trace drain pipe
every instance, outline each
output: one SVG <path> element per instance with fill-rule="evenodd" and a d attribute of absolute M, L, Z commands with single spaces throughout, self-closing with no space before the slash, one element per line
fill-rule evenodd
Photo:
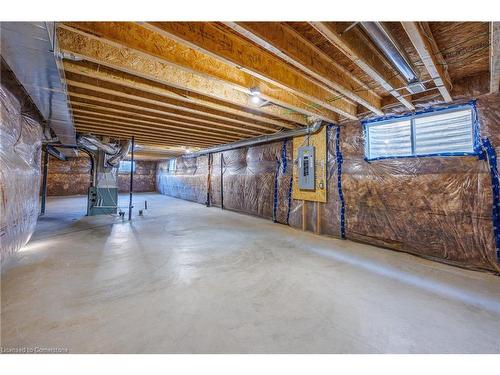
<path fill-rule="evenodd" d="M 196 157 L 207 154 L 213 153 L 217 153 L 238 148 L 252 146 L 294 137 L 314 134 L 321 129 L 323 121 L 321 120 L 317 120 L 310 126 L 292 130 L 279 132 L 268 135 L 265 135 L 226 144 L 205 149 L 185 155 L 183 157 Z"/>

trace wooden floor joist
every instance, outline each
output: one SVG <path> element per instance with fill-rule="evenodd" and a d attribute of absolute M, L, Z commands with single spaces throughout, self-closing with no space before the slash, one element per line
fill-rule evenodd
<path fill-rule="evenodd" d="M 252 136 L 252 134 L 239 132 L 223 128 L 201 124 L 201 125 L 185 121 L 184 122 L 178 121 L 166 120 L 158 117 L 141 115 L 133 112 L 117 110 L 104 106 L 87 105 L 88 104 L 73 100 L 72 103 L 72 111 L 78 110 L 101 115 L 106 115 L 106 117 L 119 119 L 124 118 L 134 120 L 142 123 L 154 125 L 156 124 L 161 127 L 165 125 L 169 127 L 186 129 L 187 130 L 194 129 L 205 131 L 201 133 L 224 134 L 238 139 Z"/>
<path fill-rule="evenodd" d="M 150 144 L 161 144 L 206 147 L 308 126 L 318 118 L 327 123 L 340 123 L 372 116 L 381 116 L 393 107 L 403 111 L 415 111 L 415 103 L 422 104 L 437 93 L 411 94 L 407 81 L 376 44 L 376 40 L 354 22 L 57 22 L 55 49 L 77 130 L 106 132 L 106 135 L 141 136 Z M 439 90 L 445 101 L 452 102 L 452 82 L 461 89 L 463 77 L 477 67 L 476 71 L 486 72 L 483 54 L 469 58 L 471 66 L 457 68 L 454 64 L 456 48 L 446 46 L 453 37 L 449 31 L 461 27 L 459 22 L 446 26 L 436 22 L 402 22 L 384 25 L 399 42 L 404 54 L 417 69 L 420 81 L 430 90 Z M 498 90 L 500 70 L 497 43 L 498 23 L 492 23 L 489 34 L 490 40 L 480 43 L 490 43 L 490 90 Z M 470 43 L 457 33 L 457 43 Z M 470 30 L 480 30 L 482 26 L 478 23 Z"/>
<path fill-rule="evenodd" d="M 228 120 L 248 126 L 252 126 L 271 131 L 279 129 L 279 127 L 260 121 L 243 118 L 234 114 L 209 107 L 201 106 L 197 104 L 186 102 L 156 94 L 140 90 L 140 89 L 100 80 L 90 77 L 77 75 L 66 71 L 66 80 L 69 85 L 91 89 L 94 91 L 106 93 L 112 93 L 123 97 L 160 105 L 171 108 L 180 109 L 197 114 L 206 114 L 218 119 Z M 284 128 L 293 129 L 294 125 L 282 124 Z"/>
<path fill-rule="evenodd" d="M 224 24 L 253 42 L 315 78 L 324 85 L 336 91 L 345 98 L 362 105 L 376 114 L 383 115 L 381 108 L 381 99 L 377 94 L 370 90 L 347 70 L 336 63 L 323 52 L 288 25 L 278 22 L 225 22 Z"/>
<path fill-rule="evenodd" d="M 338 93 L 329 91 L 318 85 L 306 75 L 294 68 L 282 63 L 274 56 L 235 34 L 226 32 L 216 23 L 208 22 L 152 22 L 141 24 L 151 30 L 165 36 L 186 44 L 207 54 L 223 61 L 250 74 L 291 92 L 320 106 L 328 109 L 350 119 L 356 119 L 356 106 L 349 102 L 342 99 L 334 101 L 331 99 L 338 97 Z"/>
<path fill-rule="evenodd" d="M 148 146 L 161 146 L 184 147 L 194 147 L 202 149 L 208 147 L 214 146 L 216 144 L 198 144 L 191 142 L 180 141 L 171 139 L 165 139 L 153 137 L 140 136 L 133 132 L 123 132 L 117 135 L 117 133 L 91 127 L 82 126 L 77 123 L 75 123 L 78 132 L 86 134 L 87 133 L 95 135 L 111 137 L 119 139 L 130 139 L 133 135 L 135 138 L 137 143 Z"/>
<path fill-rule="evenodd" d="M 94 119 L 100 121 L 105 121 L 118 124 L 128 125 L 132 128 L 136 128 L 140 132 L 151 130 L 188 136 L 196 136 L 208 139 L 213 139 L 224 140 L 228 142 L 241 139 L 242 138 L 213 132 L 209 133 L 195 129 L 191 129 L 186 127 L 172 126 L 156 123 L 151 123 L 149 122 L 145 123 L 139 120 L 123 117 L 110 116 L 106 114 L 98 113 L 73 107 L 72 111 L 75 116 L 85 117 L 90 119 Z"/>
<path fill-rule="evenodd" d="M 315 103 L 270 83 L 257 78 L 235 67 L 144 28 L 130 23 L 63 23 L 58 30 L 58 37 L 61 50 L 94 62 L 173 86 L 197 92 L 240 105 L 248 104 L 248 96 L 252 87 L 259 87 L 263 98 L 274 103 L 258 110 L 269 113 L 278 117 L 306 125 L 305 116 L 314 116 L 333 122 L 338 121 L 338 114 Z M 231 90 L 239 91 L 239 94 Z"/>
<path fill-rule="evenodd" d="M 188 112 L 185 113 L 179 110 L 164 110 L 153 105 L 144 104 L 137 101 L 130 102 L 125 99 L 122 102 L 120 97 L 111 97 L 111 100 L 101 96 L 94 96 L 79 92 L 79 87 L 68 93 L 72 102 L 83 103 L 88 106 L 103 106 L 110 110 L 127 111 L 154 118 L 195 123 L 218 127 L 226 129 L 233 129 L 238 131 L 238 133 L 249 134 L 261 134 L 262 130 L 244 127 L 242 125 L 212 118 L 208 116 L 199 115 L 193 116 Z"/>
<path fill-rule="evenodd" d="M 110 100 L 121 105 L 123 103 L 130 103 L 140 108 L 144 108 L 153 109 L 168 113 L 178 113 L 184 115 L 188 115 L 196 117 L 203 116 L 207 117 L 216 122 L 232 124 L 244 129 L 248 128 L 259 129 L 264 132 L 273 132 L 277 130 L 263 124 L 249 123 L 236 119 L 228 119 L 227 117 L 214 113 L 202 112 L 204 111 L 174 105 L 161 101 L 136 96 L 121 92 L 87 84 L 76 81 L 67 80 L 69 94 L 82 94 L 96 98 L 101 98 Z"/>
<path fill-rule="evenodd" d="M 368 75 L 383 88 L 403 104 L 407 109 L 411 110 L 415 109 L 414 105 L 398 92 L 397 89 L 407 84 L 391 71 L 384 68 L 390 66 L 388 62 L 371 47 L 370 41 L 355 29 L 345 33 L 343 27 L 334 22 L 310 22 L 311 25 L 326 39 L 355 63 Z"/>
<path fill-rule="evenodd" d="M 106 124 L 98 123 L 94 121 L 87 121 L 83 119 L 75 118 L 75 122 L 77 130 L 85 129 L 86 130 L 101 134 L 104 132 L 111 136 L 130 136 L 135 135 L 139 138 L 148 139 L 152 141 L 160 141 L 164 140 L 169 141 L 179 142 L 179 145 L 183 144 L 187 145 L 188 144 L 196 145 L 201 147 L 205 147 L 213 145 L 220 144 L 221 142 L 210 140 L 201 140 L 189 138 L 185 138 L 176 136 L 171 136 L 167 134 L 161 135 L 146 133 L 143 134 L 127 127 L 108 127 Z"/>
<path fill-rule="evenodd" d="M 248 99 L 247 95 L 235 90 L 231 94 L 240 97 L 243 105 L 226 102 L 216 98 L 206 96 L 195 92 L 177 88 L 170 86 L 114 69 L 94 63 L 88 62 L 64 62 L 64 68 L 66 72 L 77 74 L 83 76 L 95 78 L 105 82 L 114 83 L 133 88 L 139 89 L 143 91 L 194 104 L 239 116 L 246 121 L 265 122 L 278 127 L 287 127 L 291 129 L 296 128 L 296 123 L 294 122 L 279 118 L 265 112 L 260 112 L 254 108 L 248 108 Z M 302 118 L 296 118 L 299 120 L 304 121 Z"/>
<path fill-rule="evenodd" d="M 444 100 L 448 103 L 452 101 L 451 93 L 450 78 L 442 62 L 443 60 L 429 28 L 425 23 L 419 22 L 401 22 L 403 27 L 411 41 L 427 70 L 429 74 Z"/>

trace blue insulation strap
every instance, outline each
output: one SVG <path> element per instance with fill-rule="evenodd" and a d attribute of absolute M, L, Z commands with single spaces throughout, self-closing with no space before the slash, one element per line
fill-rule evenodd
<path fill-rule="evenodd" d="M 282 173 L 285 174 L 287 169 L 287 147 L 288 139 L 285 139 L 283 143 L 281 155 L 282 165 Z"/>
<path fill-rule="evenodd" d="M 276 169 L 274 179 L 274 184 L 273 205 L 273 221 L 277 223 L 277 216 L 278 196 L 278 178 L 280 167 L 280 161 L 277 157 L 276 160 L 276 164 L 277 162 Z"/>
<path fill-rule="evenodd" d="M 286 223 L 288 226 L 289 222 L 289 219 L 291 210 L 292 196 L 293 179 L 293 175 L 291 175 L 290 178 L 289 188 L 288 195 L 288 206 Z"/>
<path fill-rule="evenodd" d="M 491 144 L 488 138 L 482 138 L 482 147 L 487 157 L 487 160 L 489 164 L 491 177 L 492 187 L 493 202 L 492 203 L 492 212 L 493 228 L 495 240 L 496 250 L 496 254 L 498 262 L 500 263 L 500 187 L 499 176 L 497 166 L 497 158 L 496 153 L 494 148 Z"/>
<path fill-rule="evenodd" d="M 341 127 L 337 126 L 335 136 L 335 144 L 337 167 L 337 185 L 339 198 L 341 206 L 340 215 L 340 234 L 342 239 L 345 239 L 345 202 L 343 193 L 342 188 L 342 170 L 343 158 L 340 147 L 340 128 Z"/>
<path fill-rule="evenodd" d="M 288 137 L 287 139 L 284 140 L 282 148 L 281 157 L 282 174 L 285 175 L 287 170 L 287 145 L 289 141 Z M 290 181 L 288 193 L 288 200 L 287 204 L 288 204 L 287 210 L 286 223 L 288 226 L 289 222 L 290 213 L 291 209 L 292 193 L 293 177 L 293 173 L 290 177 Z"/>

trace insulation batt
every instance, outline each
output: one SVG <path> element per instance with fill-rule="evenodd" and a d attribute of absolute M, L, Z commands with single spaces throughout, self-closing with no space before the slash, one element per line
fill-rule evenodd
<path fill-rule="evenodd" d="M 91 182 L 91 160 L 87 157 L 70 158 L 66 161 L 61 161 L 50 156 L 47 189 L 47 194 L 51 196 L 86 195 Z M 156 186 L 155 182 L 156 176 L 156 161 L 137 160 L 134 175 L 134 192 L 149 192 L 156 191 Z M 130 176 L 129 172 L 118 172 L 118 184 L 119 192 L 129 192 L 130 182 Z"/>
<path fill-rule="evenodd" d="M 0 91 L 1 120 L 0 127 L 1 131 L 0 144 L 0 223 L 1 259 L 2 263 L 9 254 L 14 253 L 27 243 L 34 231 L 39 211 L 39 195 L 40 175 L 42 128 L 39 123 L 28 117 L 22 116 L 20 101 L 2 84 Z"/>
<path fill-rule="evenodd" d="M 343 155 L 342 182 L 345 204 L 346 238 L 410 253 L 438 261 L 473 269 L 500 272 L 500 266 L 496 257 L 492 221 L 492 199 L 490 175 L 487 162 L 471 156 L 433 157 L 389 159 L 368 162 L 364 160 L 364 138 L 361 124 L 355 121 L 341 125 L 340 148 Z M 224 208 L 259 216 L 270 219 L 272 215 L 276 167 L 283 141 L 224 152 L 223 180 L 224 194 Z M 208 156 L 187 159 L 177 158 L 177 171 L 169 173 L 166 162 L 159 165 L 157 178 L 157 188 L 161 193 L 201 203 L 206 202 L 208 163 Z M 327 162 L 328 196 L 327 203 L 320 203 L 321 228 L 316 228 L 316 203 L 307 201 L 305 230 L 340 237 L 340 203 L 337 187 L 337 172 L 334 127 L 328 131 L 328 149 Z M 481 135 L 489 137 L 500 156 L 500 93 L 478 97 L 477 104 Z M 288 184 L 293 158 L 291 147 L 287 150 L 288 172 L 278 175 L 278 222 L 286 223 Z M 211 178 L 211 204 L 220 206 L 220 154 L 214 154 Z M 291 201 L 289 226 L 302 229 L 302 201 Z"/>
<path fill-rule="evenodd" d="M 273 208 L 275 181 L 275 177 L 277 173 L 277 196 L 278 200 L 276 218 L 278 222 L 286 223 L 288 208 L 288 198 L 291 175 L 291 141 L 287 145 L 287 169 L 283 170 L 282 152 L 283 142 L 276 142 L 268 144 L 232 150 L 221 153 L 212 154 L 210 201 L 211 205 L 221 207 L 221 156 L 223 161 L 222 170 L 224 208 L 270 219 L 273 219 Z M 208 172 L 208 154 L 195 158 L 177 158 L 177 166 L 175 171 L 168 171 L 168 162 L 161 162 L 158 167 L 157 176 L 157 190 L 163 194 L 204 204 L 207 200 Z"/>

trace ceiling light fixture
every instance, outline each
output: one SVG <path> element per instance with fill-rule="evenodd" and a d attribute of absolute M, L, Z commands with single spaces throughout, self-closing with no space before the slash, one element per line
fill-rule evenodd
<path fill-rule="evenodd" d="M 256 106 L 261 107 L 265 105 L 269 104 L 269 101 L 263 100 L 261 96 L 261 92 L 259 88 L 255 87 L 251 88 L 250 89 L 250 103 Z"/>

